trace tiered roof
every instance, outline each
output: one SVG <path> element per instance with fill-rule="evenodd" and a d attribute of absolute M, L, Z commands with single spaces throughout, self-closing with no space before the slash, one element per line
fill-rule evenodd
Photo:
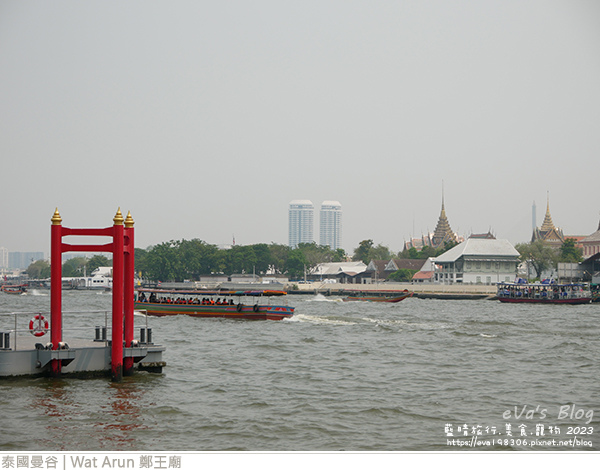
<path fill-rule="evenodd" d="M 546 213 L 541 227 L 539 228 L 536 227 L 533 233 L 532 238 L 532 242 L 539 240 L 545 241 L 549 243 L 558 245 L 563 243 L 565 239 L 563 232 L 560 228 L 555 227 L 550 214 L 549 205 L 549 196 L 548 196 Z"/>
<path fill-rule="evenodd" d="M 438 247 L 449 241 L 456 241 L 456 237 L 450 226 L 449 222 L 446 215 L 444 201 L 444 197 L 442 193 L 442 204 L 440 216 L 435 230 L 432 239 L 432 244 L 434 248 Z"/>

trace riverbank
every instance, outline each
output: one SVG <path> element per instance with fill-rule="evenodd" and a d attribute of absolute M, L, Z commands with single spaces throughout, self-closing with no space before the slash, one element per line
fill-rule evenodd
<path fill-rule="evenodd" d="M 212 286 L 213 289 L 240 290 L 257 290 L 261 289 L 278 290 L 283 290 L 292 295 L 313 295 L 320 294 L 326 296 L 345 296 L 361 294 L 377 296 L 392 295 L 405 290 L 413 292 L 413 297 L 425 299 L 454 299 L 458 300 L 469 299 L 475 300 L 496 298 L 496 285 L 488 285 L 455 284 L 451 285 L 429 283 L 425 284 L 397 283 L 390 282 L 370 284 L 352 284 L 317 282 L 291 282 L 271 284 L 251 283 L 223 283 Z M 160 287 L 164 289 L 178 289 L 187 290 L 200 287 L 196 284 L 186 283 L 176 283 L 162 283 Z"/>
<path fill-rule="evenodd" d="M 285 285 L 285 289 L 289 294 L 308 295 L 321 294 L 327 296 L 340 296 L 355 295 L 359 293 L 374 295 L 387 295 L 406 290 L 413 292 L 413 297 L 435 299 L 470 299 L 474 300 L 485 299 L 496 299 L 496 287 L 492 285 L 467 285 L 455 284 L 451 285 L 435 284 L 386 283 L 370 284 L 334 284 L 321 282 L 303 283 L 290 282 Z"/>

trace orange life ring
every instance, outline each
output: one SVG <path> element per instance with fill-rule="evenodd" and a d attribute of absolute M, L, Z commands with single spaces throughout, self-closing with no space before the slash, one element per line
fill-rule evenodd
<path fill-rule="evenodd" d="M 47 320 L 41 314 L 37 314 L 30 320 L 29 327 L 31 334 L 37 337 L 40 337 L 45 335 L 49 328 L 49 324 Z"/>

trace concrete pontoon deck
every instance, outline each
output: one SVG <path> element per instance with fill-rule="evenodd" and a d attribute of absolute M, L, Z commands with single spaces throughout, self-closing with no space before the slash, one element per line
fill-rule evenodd
<path fill-rule="evenodd" d="M 65 339 L 58 349 L 53 350 L 49 340 L 50 334 L 35 337 L 28 328 L 16 328 L 37 314 L 27 313 L 0 314 L 0 377 L 49 375 L 51 360 L 60 360 L 62 367 L 61 374 L 93 375 L 110 374 L 111 368 L 111 346 L 110 329 L 107 325 L 90 328 L 74 328 L 72 338 L 67 340 L 69 331 L 65 331 Z M 166 347 L 152 343 L 152 329 L 148 327 L 146 315 L 136 315 L 139 338 L 133 342 L 133 347 L 123 347 L 123 356 L 133 358 L 136 369 L 160 373 L 165 365 L 162 356 Z"/>

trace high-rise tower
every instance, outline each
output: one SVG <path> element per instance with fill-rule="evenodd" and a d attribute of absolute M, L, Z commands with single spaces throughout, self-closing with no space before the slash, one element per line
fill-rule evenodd
<path fill-rule="evenodd" d="M 289 205 L 289 232 L 288 245 L 293 248 L 297 247 L 299 243 L 314 243 L 313 231 L 314 211 L 313 203 L 309 200 L 292 200 Z"/>
<path fill-rule="evenodd" d="M 342 234 L 342 209 L 341 204 L 337 201 L 324 201 L 321 206 L 320 215 L 320 240 L 319 244 L 323 246 L 328 246 L 334 250 L 341 248 Z"/>

